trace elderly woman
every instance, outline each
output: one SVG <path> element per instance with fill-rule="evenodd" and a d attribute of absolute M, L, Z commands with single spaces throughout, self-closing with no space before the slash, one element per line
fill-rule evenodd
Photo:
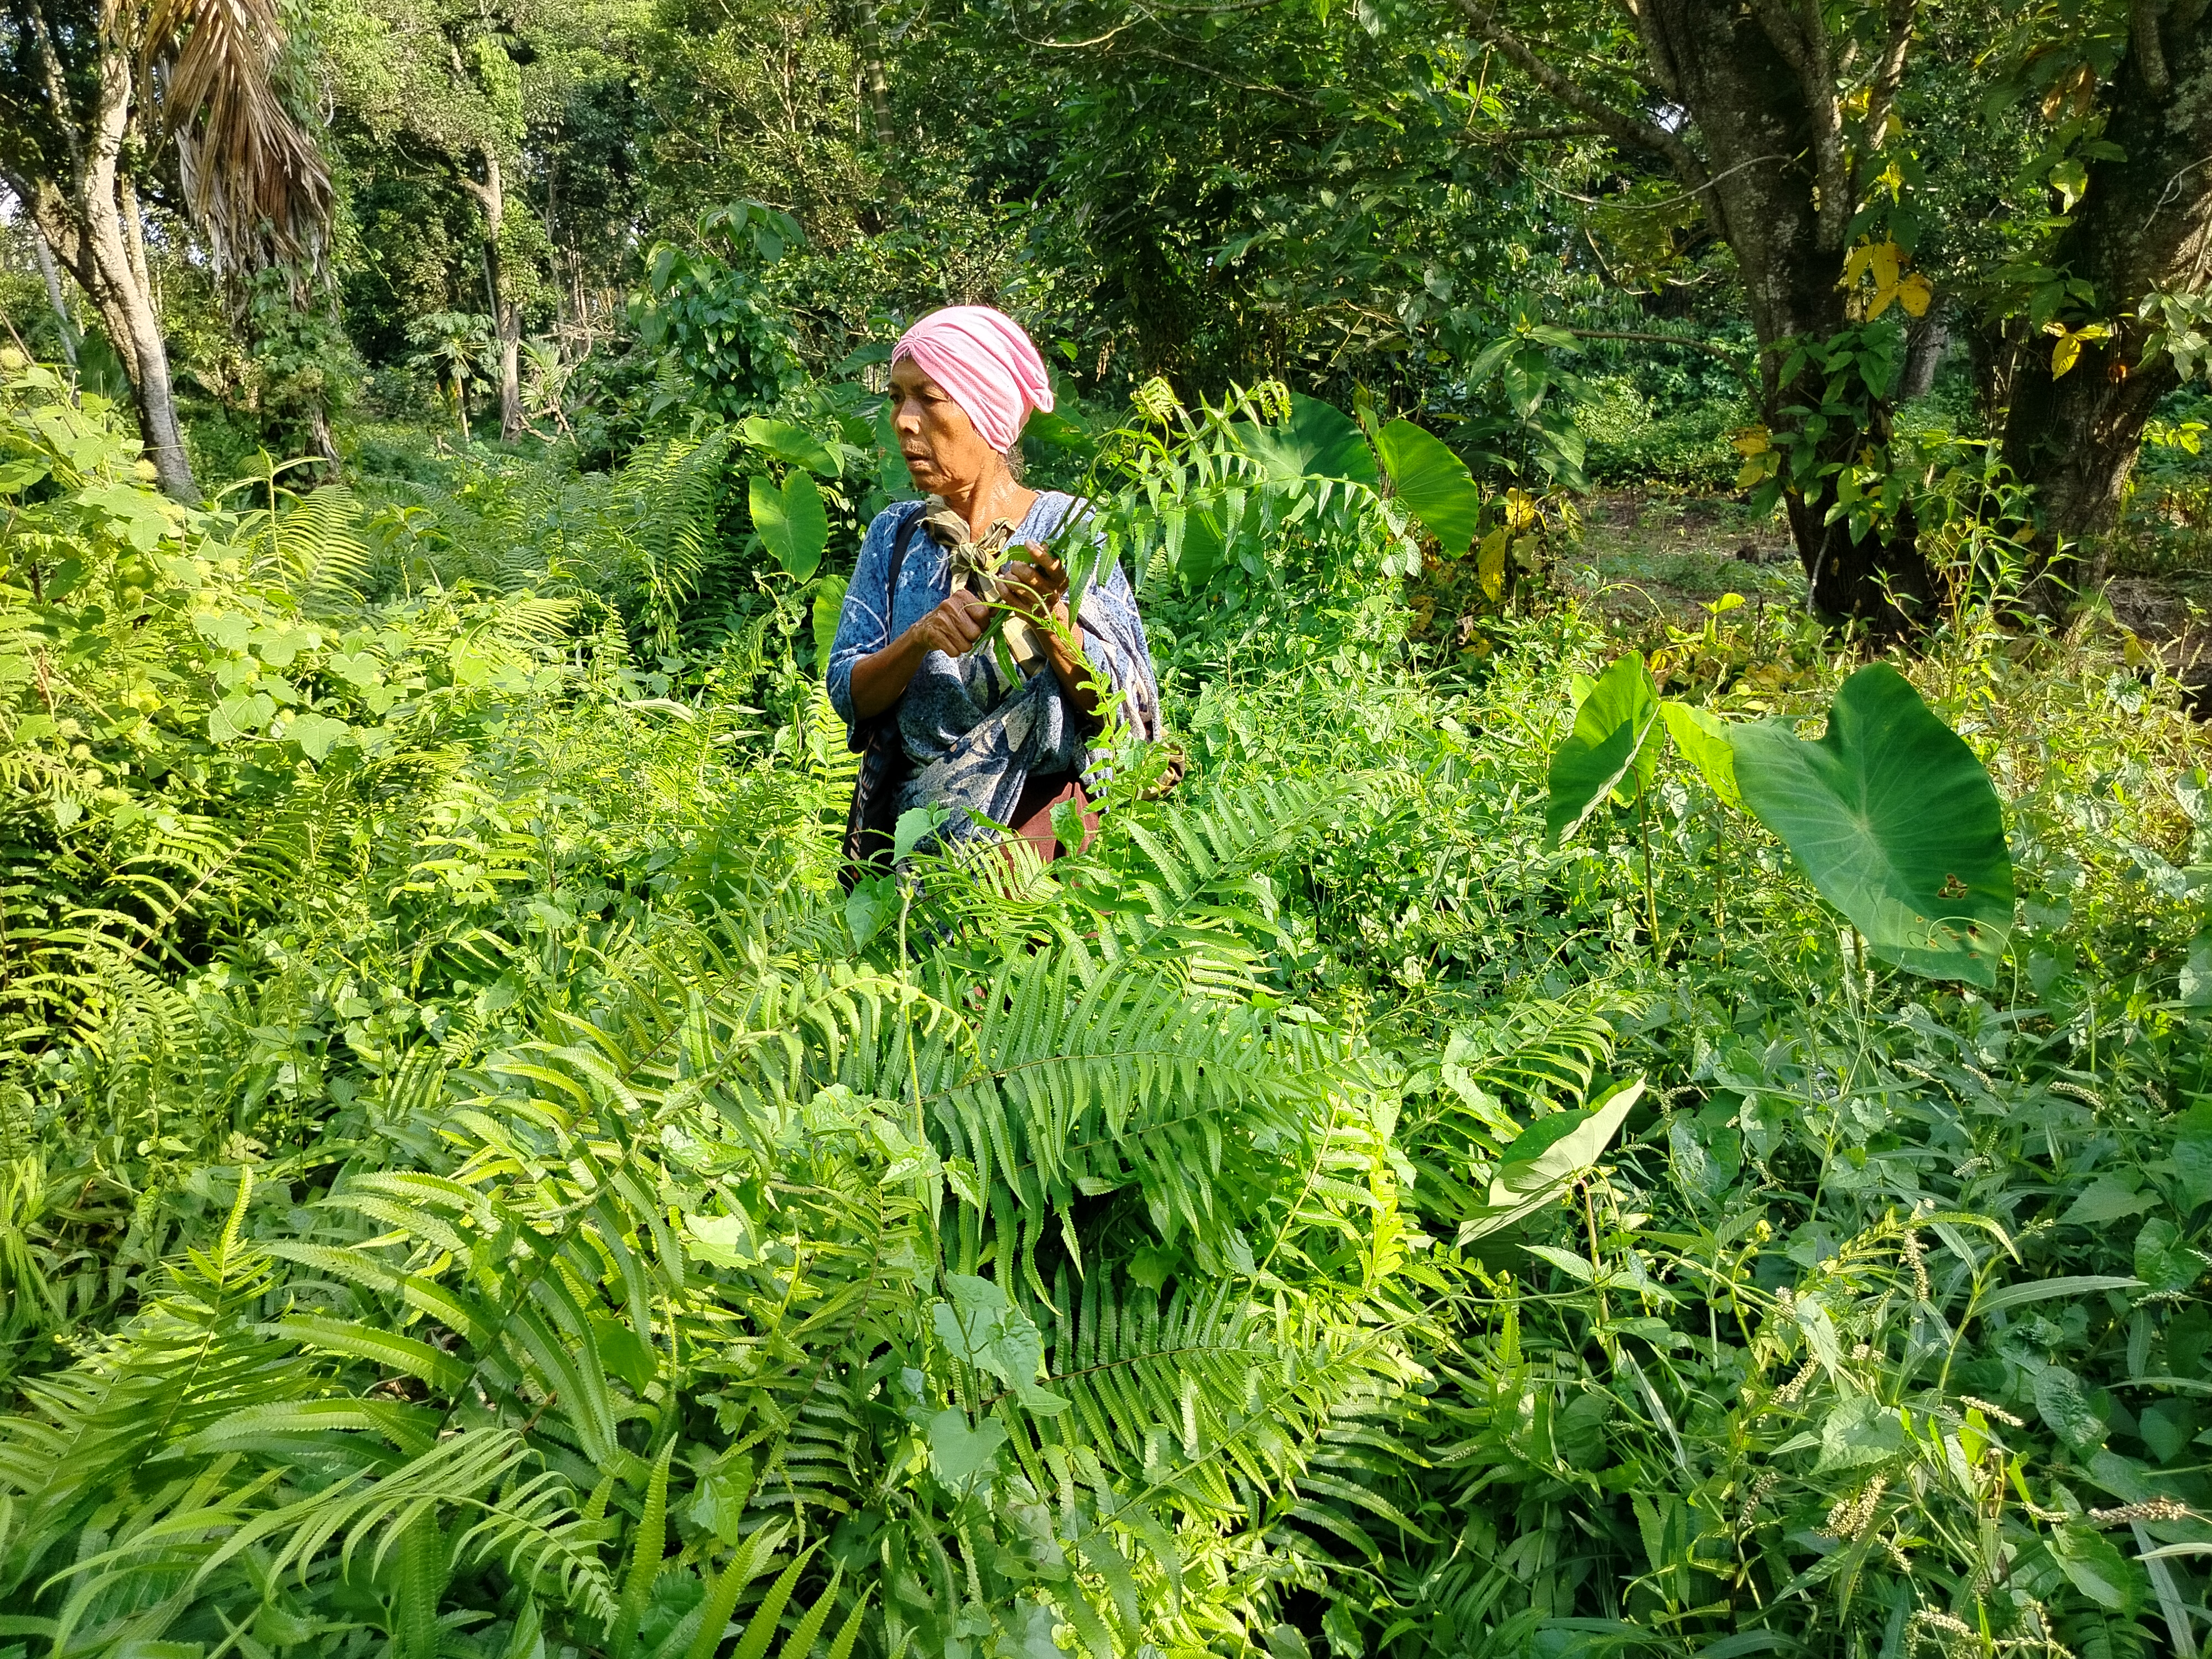
<path fill-rule="evenodd" d="M 1119 693 L 1118 717 L 1140 739 L 1159 737 L 1158 690 L 1129 581 L 1116 564 L 1087 586 L 1076 609 L 1078 651 L 1067 645 L 1067 571 L 1045 547 L 1089 507 L 1071 495 L 1023 487 L 1016 445 L 1029 414 L 1054 407 L 1043 363 L 1027 335 L 1006 316 L 984 307 L 951 307 L 923 318 L 896 345 L 891 363 L 891 423 L 912 479 L 927 500 L 892 505 L 874 519 L 857 560 L 827 667 L 827 690 L 864 759 L 846 837 L 848 881 L 860 863 L 880 858 L 899 813 L 921 805 L 947 809 L 940 838 L 954 845 L 1012 830 L 1048 859 L 1055 853 L 1052 810 L 1064 801 L 1087 809 L 1082 780 L 1103 728 L 1101 692 Z M 1008 654 L 975 649 L 1000 610 L 1032 619 L 1006 625 Z"/>

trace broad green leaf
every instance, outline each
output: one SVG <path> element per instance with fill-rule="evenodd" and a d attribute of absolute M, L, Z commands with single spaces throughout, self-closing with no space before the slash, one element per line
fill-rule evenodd
<path fill-rule="evenodd" d="M 1226 563 L 1227 542 L 1217 510 L 1198 502 L 1170 507 L 1164 517 L 1172 564 L 1179 575 L 1190 586 L 1203 586 Z"/>
<path fill-rule="evenodd" d="M 1635 772 L 1638 787 L 1647 781 L 1656 758 L 1651 741 L 1658 706 L 1656 687 L 1641 655 L 1632 652 L 1612 664 L 1577 708 L 1573 728 L 1551 758 L 1547 817 L 1547 840 L 1555 846 L 1577 829 Z"/>
<path fill-rule="evenodd" d="M 629 1385 L 635 1393 L 642 1396 L 657 1372 L 657 1360 L 653 1352 L 627 1322 L 605 1315 L 594 1314 L 590 1316 L 590 1328 L 604 1369 Z"/>
<path fill-rule="evenodd" d="M 824 576 L 817 582 L 811 605 L 811 630 L 816 650 L 815 663 L 817 672 L 827 670 L 848 585 L 847 577 L 835 574 Z"/>
<path fill-rule="evenodd" d="M 921 842 L 938 831 L 948 819 L 949 812 L 941 805 L 933 804 L 908 809 L 900 815 L 894 827 L 893 864 L 901 863 L 911 855 Z"/>
<path fill-rule="evenodd" d="M 682 1218 L 687 1237 L 686 1247 L 691 1255 L 712 1266 L 735 1269 L 750 1266 L 756 1259 L 750 1224 L 744 1215 L 685 1214 Z"/>
<path fill-rule="evenodd" d="M 1040 410 L 1032 413 L 1024 425 L 1021 436 L 1024 444 L 1034 442 L 1080 455 L 1087 455 L 1095 451 L 1097 444 L 1084 428 L 1060 414 Z"/>
<path fill-rule="evenodd" d="M 1845 1399 L 1827 1413 L 1820 1432 L 1820 1449 L 1815 1472 L 1857 1468 L 1886 1462 L 1904 1449 L 1906 1438 L 1896 1407 L 1885 1406 L 1869 1395 L 1859 1395 Z"/>
<path fill-rule="evenodd" d="M 1661 702 L 1660 713 L 1677 748 L 1693 763 L 1717 797 L 1729 805 L 1741 810 L 1744 804 L 1735 780 L 1734 750 L 1728 721 L 1709 711 L 1670 699 Z"/>
<path fill-rule="evenodd" d="M 2057 1219 L 2063 1224 L 2097 1226 L 2147 1211 L 2157 1206 L 2156 1196 L 2138 1191 L 2137 1180 L 2125 1174 L 2108 1171 L 2097 1175 Z"/>
<path fill-rule="evenodd" d="M 133 484 L 118 482 L 80 491 L 77 499 L 114 521 L 125 540 L 139 551 L 150 551 L 172 530 L 178 508 L 163 496 Z"/>
<path fill-rule="evenodd" d="M 2203 1273 L 2208 1264 L 2204 1255 L 2184 1243 L 2179 1227 L 2162 1216 L 2148 1221 L 2137 1234 L 2133 1250 L 2134 1271 L 2154 1295 L 2169 1295 L 2187 1291 Z"/>
<path fill-rule="evenodd" d="M 311 710 L 295 714 L 287 722 L 283 736 L 297 744 L 308 759 L 319 763 L 327 757 L 333 745 L 352 731 L 348 723 Z"/>
<path fill-rule="evenodd" d="M 817 485 L 810 474 L 796 469 L 789 474 L 780 490 L 768 477 L 757 475 L 749 481 L 749 501 L 754 527 L 777 562 L 788 574 L 801 580 L 811 577 L 820 564 L 828 538 L 827 516 Z"/>
<path fill-rule="evenodd" d="M 999 1449 L 1008 1438 L 1007 1429 L 997 1418 L 988 1418 L 980 1427 L 971 1428 L 964 1412 L 951 1407 L 932 1418 L 927 1432 L 931 1462 L 942 1481 L 957 1490 L 963 1489 L 994 1462 Z"/>
<path fill-rule="evenodd" d="M 837 450 L 800 428 L 788 422 L 753 416 L 743 421 L 741 429 L 747 442 L 778 459 L 825 477 L 836 477 L 842 472 L 842 459 Z"/>
<path fill-rule="evenodd" d="M 1241 444 L 1277 483 L 1291 483 L 1308 477 L 1346 480 L 1374 488 L 1381 478 L 1374 453 L 1355 422 L 1332 405 L 1294 393 L 1289 417 L 1279 425 L 1265 426 L 1249 422 L 1237 423 L 1235 430 Z"/>
<path fill-rule="evenodd" d="M 2106 1432 L 2106 1423 L 2090 1398 L 2089 1391 L 2077 1375 L 2067 1368 L 2051 1364 L 2035 1374 L 2033 1393 L 2039 1416 L 2060 1439 L 2078 1451 L 2101 1443 Z"/>
<path fill-rule="evenodd" d="M 2192 940 L 2179 976 L 2179 1000 L 2185 1006 L 2199 1009 L 2212 1007 L 2212 926 L 2200 927 Z"/>
<path fill-rule="evenodd" d="M 856 947 L 864 947 L 898 911 L 900 901 L 896 877 L 858 879 L 848 897 L 843 915 Z"/>
<path fill-rule="evenodd" d="M 1596 1164 L 1644 1090 L 1641 1079 L 1619 1088 L 1594 1107 L 1540 1119 L 1506 1146 L 1492 1178 L 1486 1206 L 1462 1223 L 1457 1237 L 1462 1244 L 1505 1228 L 1554 1200 L 1571 1181 Z"/>
<path fill-rule="evenodd" d="M 2047 1541 L 2051 1554 L 2068 1579 L 2085 1595 L 2110 1611 L 2130 1613 L 2141 1602 L 2141 1572 L 2109 1538 L 2087 1527 L 2067 1524 L 2052 1534 Z"/>
<path fill-rule="evenodd" d="M 1011 1303 L 1003 1289 L 991 1280 L 976 1275 L 947 1273 L 945 1279 L 949 1298 L 932 1305 L 932 1323 L 938 1338 L 953 1355 L 1006 1382 L 1027 1407 L 1047 1416 L 1066 1410 L 1067 1401 L 1036 1386 L 1043 1368 L 1042 1337 L 1033 1320 Z"/>
<path fill-rule="evenodd" d="M 1787 844 L 1820 894 L 1848 918 L 1881 959 L 1912 972 L 1994 988 L 2014 913 L 2014 884 L 2000 802 L 1985 769 L 1967 744 L 1935 714 L 1894 667 L 1875 663 L 1855 673 L 1838 692 L 1823 738 L 1803 742 L 1782 722 L 1764 722 L 1733 729 L 1736 782 L 1750 811 Z"/>
<path fill-rule="evenodd" d="M 2176 1121 L 2177 1134 L 2172 1154 L 2179 1182 L 2183 1203 L 2191 1208 L 2212 1198 L 2212 1102 L 2200 1102 Z"/>
<path fill-rule="evenodd" d="M 200 612 L 191 618 L 196 631 L 217 648 L 234 654 L 247 651 L 253 630 L 252 617 L 236 613 L 217 613 Z"/>
<path fill-rule="evenodd" d="M 1463 556 L 1474 541 L 1481 507 L 1481 495 L 1464 462 L 1433 435 L 1407 420 L 1395 420 L 1377 434 L 1376 447 L 1394 484 L 1396 496 L 1422 521 L 1449 556 Z"/>

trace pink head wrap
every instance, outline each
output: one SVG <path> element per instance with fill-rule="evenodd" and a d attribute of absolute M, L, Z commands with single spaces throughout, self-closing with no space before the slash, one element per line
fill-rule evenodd
<path fill-rule="evenodd" d="M 1052 411 L 1054 400 L 1043 362 L 1027 334 L 1010 319 L 989 307 L 960 306 L 938 310 L 913 325 L 896 344 L 891 362 L 910 359 L 965 412 L 991 448 L 1003 452 L 1012 447 L 1030 410 Z"/>

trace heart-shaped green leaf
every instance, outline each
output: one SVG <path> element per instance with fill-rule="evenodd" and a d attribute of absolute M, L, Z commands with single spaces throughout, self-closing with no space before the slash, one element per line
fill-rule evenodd
<path fill-rule="evenodd" d="M 900 900 L 896 878 L 889 877 L 858 880 L 847 899 L 844 915 L 856 947 L 864 947 L 887 922 L 897 915 Z"/>
<path fill-rule="evenodd" d="M 1741 808 L 1743 805 L 1735 776 L 1734 750 L 1728 723 L 1709 711 L 1669 699 L 1662 703 L 1660 711 L 1668 732 L 1679 750 L 1693 763 L 1716 794 L 1729 805 Z"/>
<path fill-rule="evenodd" d="M 842 472 L 842 459 L 836 449 L 793 423 L 754 416 L 745 418 L 741 428 L 746 441 L 781 460 L 797 465 L 824 477 L 835 477 Z"/>
<path fill-rule="evenodd" d="M 817 585 L 811 605 L 811 629 L 816 649 L 815 665 L 817 670 L 826 670 L 839 623 L 848 584 L 846 577 L 834 574 L 823 577 Z"/>
<path fill-rule="evenodd" d="M 1492 1179 L 1486 1206 L 1462 1224 L 1457 1237 L 1460 1244 L 1498 1231 L 1552 1202 L 1569 1182 L 1597 1163 L 1643 1093 L 1644 1085 L 1640 1079 L 1622 1085 L 1590 1108 L 1541 1117 L 1506 1146 Z"/>
<path fill-rule="evenodd" d="M 927 1433 L 931 1461 L 939 1478 L 957 1491 L 963 1491 L 991 1467 L 1009 1435 L 1006 1426 L 995 1418 L 988 1418 L 978 1426 L 971 1427 L 966 1413 L 956 1408 L 946 1408 L 930 1419 Z"/>
<path fill-rule="evenodd" d="M 812 476 L 795 469 L 779 489 L 769 477 L 757 475 L 749 481 L 749 501 L 755 531 L 786 573 L 805 580 L 819 567 L 829 536 L 826 513 Z"/>
<path fill-rule="evenodd" d="M 1479 522 L 1482 498 L 1465 462 L 1431 434 L 1403 419 L 1386 425 L 1378 434 L 1376 447 L 1400 500 L 1420 520 L 1449 556 L 1462 557 L 1472 544 Z"/>
<path fill-rule="evenodd" d="M 1785 842 L 1820 893 L 1850 921 L 1880 959 L 1917 974 L 1992 988 L 2013 922 L 2014 884 L 2000 802 L 1987 772 L 1969 746 L 1936 714 L 1896 669 L 1880 663 L 1858 671 L 1838 690 L 1823 738 L 1803 742 L 1781 722 L 1763 722 L 1731 730 L 1736 783 L 1750 811 Z"/>
<path fill-rule="evenodd" d="M 1380 480 L 1375 455 L 1355 422 L 1331 404 L 1301 395 L 1292 396 L 1289 419 L 1273 427 L 1240 422 L 1236 428 L 1238 441 L 1275 481 L 1288 483 L 1307 477 L 1340 479 L 1373 486 Z"/>
<path fill-rule="evenodd" d="M 1657 689 L 1642 657 L 1632 652 L 1615 661 L 1593 686 L 1578 708 L 1573 728 L 1552 757 L 1547 817 L 1547 838 L 1555 845 L 1575 830 L 1634 772 L 1628 795 L 1648 782 L 1656 763 Z"/>

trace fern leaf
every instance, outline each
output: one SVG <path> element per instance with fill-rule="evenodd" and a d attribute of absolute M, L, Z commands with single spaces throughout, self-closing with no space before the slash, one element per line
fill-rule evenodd
<path fill-rule="evenodd" d="M 665 1528 L 669 1470 L 677 1442 L 672 1435 L 665 1443 L 648 1480 L 643 1511 L 635 1534 L 630 1565 L 606 1649 L 611 1659 L 629 1659 L 656 1577 L 660 1570 L 665 1547 Z"/>

